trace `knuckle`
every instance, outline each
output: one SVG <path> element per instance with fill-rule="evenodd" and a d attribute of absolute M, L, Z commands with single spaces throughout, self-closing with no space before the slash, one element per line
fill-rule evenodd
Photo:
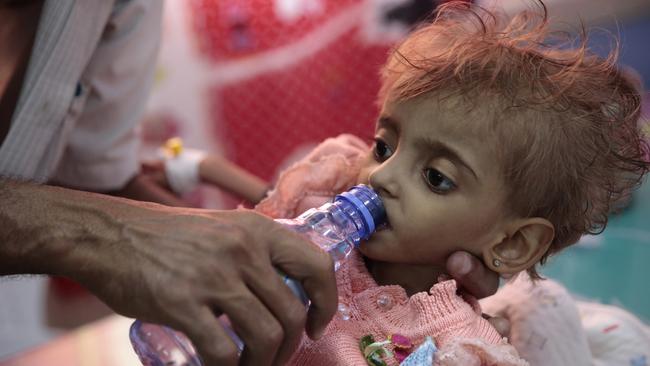
<path fill-rule="evenodd" d="M 330 275 L 334 276 L 334 264 L 333 260 L 330 255 L 326 252 L 318 248 L 314 248 L 312 257 L 313 259 L 310 265 L 316 270 L 318 274 L 330 276 Z"/>
<path fill-rule="evenodd" d="M 270 349 L 274 348 L 282 342 L 284 338 L 285 334 L 283 328 L 277 323 L 275 322 L 266 326 L 262 336 L 260 340 L 262 347 Z"/>
<path fill-rule="evenodd" d="M 176 314 L 181 311 L 193 308 L 193 302 L 191 297 L 186 297 L 179 294 L 170 294 L 170 296 L 166 298 L 159 296 L 154 297 L 154 299 L 160 299 L 158 303 L 159 306 L 164 309 L 167 309 L 170 315 Z M 186 292 L 186 290 L 181 290 L 181 292 Z"/>
<path fill-rule="evenodd" d="M 234 226 L 229 229 L 227 233 L 227 238 L 230 244 L 229 248 L 237 250 L 242 248 L 241 244 L 246 242 L 248 238 L 247 232 L 243 226 Z"/>
<path fill-rule="evenodd" d="M 207 354 L 212 361 L 208 364 L 223 365 L 236 365 L 238 360 L 238 355 L 236 347 L 228 342 L 220 342 L 211 346 L 207 352 Z"/>
<path fill-rule="evenodd" d="M 238 260 L 246 260 L 252 256 L 253 249 L 251 244 L 255 244 L 248 237 L 247 232 L 242 228 L 236 227 L 238 228 L 232 228 L 227 232 L 222 234 L 219 240 L 221 242 L 220 249 L 215 254 L 220 257 L 225 256 Z"/>
<path fill-rule="evenodd" d="M 306 323 L 307 315 L 304 307 L 300 306 L 295 306 L 292 310 L 288 315 L 286 320 L 287 326 L 287 332 L 292 334 L 301 332 L 304 327 Z"/>

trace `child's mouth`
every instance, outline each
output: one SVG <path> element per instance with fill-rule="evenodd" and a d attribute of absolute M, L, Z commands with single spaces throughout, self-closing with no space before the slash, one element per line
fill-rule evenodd
<path fill-rule="evenodd" d="M 375 231 L 377 232 L 386 230 L 390 230 L 391 228 L 390 224 L 386 219 L 386 222 L 377 227 Z"/>

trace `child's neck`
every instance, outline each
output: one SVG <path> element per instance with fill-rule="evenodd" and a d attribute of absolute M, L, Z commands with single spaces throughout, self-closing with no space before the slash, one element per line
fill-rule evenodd
<path fill-rule="evenodd" d="M 420 265 L 393 263 L 377 261 L 364 257 L 365 264 L 370 274 L 379 286 L 394 285 L 398 285 L 404 288 L 409 297 L 418 292 L 428 292 L 437 281 L 439 276 L 445 274 L 444 266 Z"/>

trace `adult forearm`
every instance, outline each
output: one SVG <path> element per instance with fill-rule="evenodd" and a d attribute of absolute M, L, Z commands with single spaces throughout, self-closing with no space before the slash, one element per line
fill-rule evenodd
<path fill-rule="evenodd" d="M 0 274 L 43 273 L 77 277 L 88 271 L 99 271 L 103 268 L 95 263 L 95 252 L 117 240 L 119 233 L 119 222 L 112 214 L 122 202 L 101 195 L 48 186 L 14 182 L 5 180 L 0 182 L 0 244 Z"/>
<path fill-rule="evenodd" d="M 170 207 L 60 188 L 8 182 L 0 183 L 0 274 L 45 273 L 67 276 L 80 282 L 116 312 L 145 321 L 169 325 L 189 335 L 207 364 L 236 364 L 236 349 L 215 317 L 214 308 L 227 314 L 249 349 L 251 364 L 258 365 L 275 359 L 279 365 L 287 361 L 300 338 L 306 321 L 308 333 L 313 337 L 321 331 L 335 312 L 336 294 L 333 266 L 328 255 L 308 243 L 306 239 L 268 218 L 250 211 L 213 211 Z M 277 275 L 276 268 L 302 283 L 313 303 L 305 321 L 304 306 Z"/>

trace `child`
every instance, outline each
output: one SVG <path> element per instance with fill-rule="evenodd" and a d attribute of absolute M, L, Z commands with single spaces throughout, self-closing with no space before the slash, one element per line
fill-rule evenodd
<path fill-rule="evenodd" d="M 649 167 L 643 157 L 648 148 L 641 140 L 638 125 L 640 97 L 634 85 L 614 65 L 614 57 L 603 60 L 589 54 L 583 42 L 577 49 L 545 46 L 546 18 L 526 11 L 502 27 L 492 14 L 456 4 L 443 5 L 435 21 L 411 34 L 391 55 L 382 72 L 381 110 L 376 127 L 375 142 L 371 148 L 351 135 L 329 140 L 281 175 L 275 188 L 256 208 L 273 217 L 293 217 L 353 185 L 363 183 L 371 185 L 385 201 L 389 225 L 361 245 L 337 273 L 341 310 L 317 342 L 304 337 L 291 365 L 395 365 L 430 337 L 438 348 L 434 365 L 521 365 L 526 363 L 481 316 L 476 302 L 458 297 L 455 281 L 444 281 L 444 264 L 448 254 L 461 249 L 477 255 L 490 268 L 506 277 L 524 271 L 537 279 L 536 265 L 576 241 L 584 234 L 603 231 L 610 207 L 639 183 Z"/>

